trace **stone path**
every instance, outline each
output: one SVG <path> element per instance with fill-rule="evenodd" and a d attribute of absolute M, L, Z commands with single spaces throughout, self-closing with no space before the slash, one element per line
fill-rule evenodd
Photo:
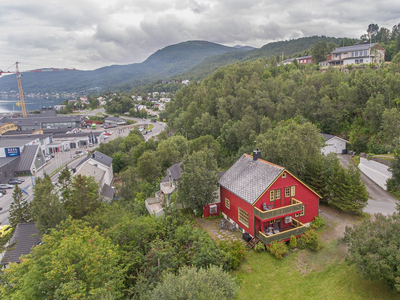
<path fill-rule="evenodd" d="M 245 245 L 246 243 L 242 238 L 242 234 L 238 229 L 234 230 L 227 229 L 223 228 L 220 227 L 220 225 L 222 218 L 214 219 L 210 219 L 196 218 L 196 220 L 201 227 L 206 231 L 207 231 L 212 238 L 217 241 L 219 240 L 222 241 L 230 241 L 237 240 L 243 242 Z"/>

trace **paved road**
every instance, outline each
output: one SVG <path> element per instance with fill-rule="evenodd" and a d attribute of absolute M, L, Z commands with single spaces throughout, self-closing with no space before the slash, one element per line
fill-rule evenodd
<path fill-rule="evenodd" d="M 376 213 L 381 213 L 385 215 L 389 215 L 396 212 L 396 205 L 397 199 L 387 192 L 365 175 L 365 174 L 361 173 L 361 178 L 364 182 L 366 186 L 369 196 L 368 205 L 364 208 L 364 212 L 372 215 Z M 347 168 L 353 164 L 351 160 L 351 155 L 337 155 L 342 165 Z"/>

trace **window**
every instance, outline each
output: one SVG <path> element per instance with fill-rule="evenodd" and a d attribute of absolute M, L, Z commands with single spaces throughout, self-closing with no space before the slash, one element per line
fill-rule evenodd
<path fill-rule="evenodd" d="M 274 201 L 275 199 L 275 193 L 272 189 L 270 192 L 270 201 Z"/>
<path fill-rule="evenodd" d="M 286 178 L 286 173 L 283 173 L 282 176 L 282 178 Z"/>
<path fill-rule="evenodd" d="M 276 220 L 272 220 L 271 219 L 270 224 L 278 223 L 276 222 L 281 222 L 281 219 L 274 219 Z"/>
<path fill-rule="evenodd" d="M 238 210 L 238 218 L 239 222 L 246 226 L 248 229 L 249 225 L 249 214 L 245 211 L 239 207 Z"/>
<path fill-rule="evenodd" d="M 363 59 L 360 59 L 360 63 L 363 63 Z"/>
<path fill-rule="evenodd" d="M 293 198 L 296 194 L 296 186 L 292 186 L 291 189 L 291 195 Z"/>
<path fill-rule="evenodd" d="M 225 207 L 228 209 L 230 209 L 230 200 L 226 198 L 225 199 Z"/>
<path fill-rule="evenodd" d="M 366 49 L 364 52 L 364 56 L 367 56 L 368 55 L 368 51 Z"/>
<path fill-rule="evenodd" d="M 296 219 L 298 216 L 299 218 L 299 214 L 295 214 Z"/>
<path fill-rule="evenodd" d="M 301 211 L 300 216 L 304 216 L 305 214 L 305 207 L 303 204 L 302 209 L 302 213 Z"/>
<path fill-rule="evenodd" d="M 290 189 L 291 188 L 287 187 L 285 189 L 285 197 L 290 197 Z"/>
<path fill-rule="evenodd" d="M 276 189 L 276 199 L 280 199 L 281 197 L 281 192 L 279 188 L 277 191 Z"/>

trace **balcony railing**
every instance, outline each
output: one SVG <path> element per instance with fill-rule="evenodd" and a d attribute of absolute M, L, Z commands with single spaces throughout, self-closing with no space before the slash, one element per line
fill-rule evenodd
<path fill-rule="evenodd" d="M 266 220 L 272 218 L 296 212 L 301 212 L 303 203 L 302 202 L 292 198 L 291 201 L 291 205 L 281 207 L 274 209 L 263 211 L 255 207 L 254 208 L 254 215 L 262 220 Z"/>
<path fill-rule="evenodd" d="M 176 187 L 174 183 L 170 182 L 163 182 L 165 183 L 160 183 L 160 189 L 163 193 L 167 195 L 172 193 L 175 189 Z"/>
<path fill-rule="evenodd" d="M 297 220 L 292 218 L 292 222 L 291 223 L 294 228 L 275 234 L 268 236 L 263 233 L 260 230 L 258 233 L 258 237 L 262 243 L 263 242 L 266 246 L 270 244 L 274 241 L 280 241 L 289 239 L 292 235 L 296 236 L 300 235 L 304 233 L 306 229 L 306 226 Z"/>

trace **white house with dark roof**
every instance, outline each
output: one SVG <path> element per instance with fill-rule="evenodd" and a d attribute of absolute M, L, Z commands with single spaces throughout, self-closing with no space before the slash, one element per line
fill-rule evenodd
<path fill-rule="evenodd" d="M 322 154 L 326 155 L 330 153 L 334 153 L 339 154 L 343 153 L 343 150 L 346 150 L 346 143 L 348 143 L 348 141 L 334 135 L 322 133 L 325 142 L 325 146 L 321 149 Z"/>
<path fill-rule="evenodd" d="M 379 44 L 375 43 L 370 44 L 365 42 L 364 44 L 341 47 L 337 48 L 331 52 L 328 56 L 328 60 L 318 63 L 322 66 L 337 65 L 349 65 L 356 64 L 375 63 L 379 63 L 384 62 L 385 58 L 385 51 Z"/>
<path fill-rule="evenodd" d="M 114 198 L 114 188 L 112 188 L 113 181 L 113 177 L 112 158 L 98 151 L 95 151 L 80 161 L 76 168 L 74 176 L 80 174 L 88 177 L 92 175 L 97 183 L 98 181 L 101 194 L 107 198 L 112 199 Z"/>
<path fill-rule="evenodd" d="M 84 164 L 88 163 L 104 171 L 105 171 L 104 178 L 104 183 L 109 185 L 111 186 L 113 182 L 113 177 L 112 158 L 98 151 L 95 151 L 85 158 L 78 164 L 76 168 L 76 172 L 78 172 L 82 168 Z"/>

